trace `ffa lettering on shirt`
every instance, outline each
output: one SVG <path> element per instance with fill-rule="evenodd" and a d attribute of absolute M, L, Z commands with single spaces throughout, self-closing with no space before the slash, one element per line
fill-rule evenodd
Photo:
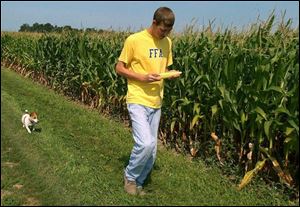
<path fill-rule="evenodd" d="M 152 48 L 150 49 L 149 50 L 149 58 L 152 58 L 163 57 L 163 54 L 162 49 Z"/>

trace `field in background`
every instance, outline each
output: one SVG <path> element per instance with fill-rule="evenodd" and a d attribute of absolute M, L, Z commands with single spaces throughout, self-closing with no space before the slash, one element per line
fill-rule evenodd
<path fill-rule="evenodd" d="M 266 185 L 258 178 L 241 191 L 237 191 L 237 182 L 240 178 L 233 175 L 234 179 L 223 176 L 218 166 L 206 166 L 202 160 L 191 160 L 186 157 L 160 146 L 158 150 L 158 157 L 151 175 L 147 181 L 145 187 L 149 194 L 144 197 L 138 197 L 127 195 L 123 189 L 123 170 L 129 159 L 131 148 L 133 143 L 129 129 L 122 123 L 99 116 L 98 112 L 71 100 L 27 79 L 8 69 L 1 68 L 1 206 L 15 205 L 107 205 L 151 205 L 155 206 L 164 205 L 216 205 L 220 206 L 235 205 L 296 205 L 297 203 L 289 201 L 289 197 L 276 185 L 272 186 Z M 20 117 L 25 109 L 38 111 L 40 123 L 36 126 L 38 130 L 30 134 L 22 127 Z"/>

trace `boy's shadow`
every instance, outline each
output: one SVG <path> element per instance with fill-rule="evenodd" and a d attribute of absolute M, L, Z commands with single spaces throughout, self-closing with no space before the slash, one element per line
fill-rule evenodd
<path fill-rule="evenodd" d="M 151 177 L 153 170 L 158 170 L 161 168 L 157 165 L 156 164 L 155 162 L 154 165 L 152 169 L 148 175 L 144 183 L 144 187 L 151 183 L 152 181 L 152 175 Z M 129 155 L 125 156 L 127 155 L 124 155 L 118 159 L 122 164 L 123 162 L 123 169 L 125 169 L 129 163 L 130 155 L 129 153 Z M 123 177 L 123 174 L 122 175 Z"/>

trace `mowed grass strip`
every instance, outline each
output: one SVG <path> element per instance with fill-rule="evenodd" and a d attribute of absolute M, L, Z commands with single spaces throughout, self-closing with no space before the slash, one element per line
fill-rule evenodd
<path fill-rule="evenodd" d="M 43 86 L 36 84 L 32 80 L 22 77 L 13 71 L 1 68 L 1 205 L 119 205 L 293 205 L 284 194 L 261 183 L 258 179 L 241 191 L 236 190 L 236 184 L 225 178 L 217 167 L 212 166 L 208 167 L 200 161 L 193 162 L 181 155 L 177 155 L 163 147 L 159 147 L 157 160 L 145 187 L 149 194 L 141 197 L 127 195 L 123 189 L 123 170 L 128 161 L 133 143 L 129 129 L 119 122 L 102 117 L 96 110 L 91 110 L 64 97 Z M 36 126 L 38 130 L 30 134 L 22 127 L 21 116 L 25 109 L 38 112 L 40 123 Z"/>

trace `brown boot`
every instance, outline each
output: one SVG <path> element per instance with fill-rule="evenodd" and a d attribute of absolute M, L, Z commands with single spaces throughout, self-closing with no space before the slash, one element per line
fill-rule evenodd
<path fill-rule="evenodd" d="M 133 195 L 137 195 L 136 182 L 134 181 L 129 181 L 126 177 L 125 175 L 124 177 L 124 188 L 127 193 Z"/>

